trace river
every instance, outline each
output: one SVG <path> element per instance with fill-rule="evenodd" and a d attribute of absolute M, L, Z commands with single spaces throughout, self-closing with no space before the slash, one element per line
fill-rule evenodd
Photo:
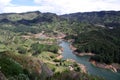
<path fill-rule="evenodd" d="M 100 76 L 106 79 L 107 80 L 120 80 L 120 73 L 115 73 L 109 70 L 104 69 L 100 68 L 98 68 L 94 66 L 89 62 L 89 58 L 91 57 L 88 56 L 80 57 L 73 54 L 71 48 L 70 50 L 70 45 L 69 47 L 70 43 L 68 42 L 62 41 L 60 44 L 60 46 L 64 48 L 62 56 L 63 56 L 63 59 L 73 59 L 77 62 L 85 65 L 87 69 L 88 73 L 93 75 Z"/>

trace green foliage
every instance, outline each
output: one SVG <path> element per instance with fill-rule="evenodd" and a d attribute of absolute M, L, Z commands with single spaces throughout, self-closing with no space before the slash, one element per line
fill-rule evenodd
<path fill-rule="evenodd" d="M 61 73 L 59 73 L 59 72 L 55 74 L 51 77 L 49 77 L 46 79 L 44 80 L 104 80 L 104 79 L 97 77 L 89 75 L 83 73 L 77 72 L 66 71 L 68 70 L 65 71 Z"/>
<path fill-rule="evenodd" d="M 52 61 L 56 62 L 60 62 L 60 60 L 59 59 L 55 59 Z"/>
<path fill-rule="evenodd" d="M 88 23 L 93 24 L 100 24 L 108 26 L 113 26 L 111 27 L 115 26 L 113 27 L 119 27 L 120 25 L 119 20 L 120 22 L 120 11 L 101 11 L 99 12 L 90 12 L 80 13 L 76 13 L 65 15 L 60 16 L 64 18 L 65 18 L 71 21 L 75 21 Z"/>
<path fill-rule="evenodd" d="M 19 74 L 19 75 L 7 78 L 9 79 L 7 80 L 31 80 L 28 78 L 29 77 L 24 74 Z"/>
<path fill-rule="evenodd" d="M 17 49 L 19 53 L 24 54 L 27 52 L 27 49 L 23 47 L 18 47 Z"/>
<path fill-rule="evenodd" d="M 0 57 L 0 65 L 1 69 L 0 70 L 7 76 L 11 76 L 18 75 L 23 73 L 23 69 L 21 65 L 15 61 L 9 58 L 4 57 Z"/>
<path fill-rule="evenodd" d="M 58 48 L 60 48 L 56 45 L 51 45 L 43 44 L 35 43 L 31 45 L 31 48 L 34 52 L 34 54 L 38 54 L 44 51 L 49 51 L 50 52 L 57 53 L 58 52 Z"/>
<path fill-rule="evenodd" d="M 44 63 L 39 62 L 41 61 L 40 60 L 34 57 L 29 57 L 24 55 L 12 53 L 8 51 L 3 51 L 5 52 L 0 52 L 0 65 L 1 69 L 0 70 L 4 73 L 6 77 L 14 80 L 15 78 L 15 80 L 19 79 L 17 80 L 23 79 L 27 80 L 28 79 L 32 80 L 39 79 L 40 75 L 42 74 L 41 71 L 42 70 L 46 69 L 47 65 L 45 68 L 41 69 L 42 66 L 40 65 Z"/>
<path fill-rule="evenodd" d="M 119 57 L 120 57 L 120 43 L 119 45 L 120 41 L 120 36 L 117 35 L 120 35 L 120 32 L 116 31 L 119 30 L 120 30 L 119 28 L 115 28 L 117 29 L 107 30 L 109 29 L 103 30 L 92 31 L 85 33 L 87 32 L 83 33 L 82 33 L 78 35 L 80 37 L 75 37 L 75 40 L 74 45 L 79 49 L 75 50 L 80 53 L 84 52 L 89 53 L 87 52 L 91 52 L 96 54 L 98 54 L 91 58 L 92 59 L 93 59 L 99 62 L 103 62 L 109 64 L 114 62 L 119 63 L 120 63 L 120 59 L 116 58 Z"/>

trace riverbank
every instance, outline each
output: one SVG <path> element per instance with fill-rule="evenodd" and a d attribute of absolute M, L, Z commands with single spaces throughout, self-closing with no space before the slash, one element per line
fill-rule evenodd
<path fill-rule="evenodd" d="M 94 66 L 105 69 L 111 70 L 112 72 L 116 72 L 120 71 L 120 64 L 114 63 L 113 63 L 110 65 L 103 63 L 101 63 L 91 60 L 90 61 Z M 94 56 L 96 54 L 90 53 L 79 53 L 74 51 L 78 48 L 76 48 L 72 45 L 70 43 L 70 49 L 74 52 L 72 53 L 78 56 Z"/>
<path fill-rule="evenodd" d="M 73 52 L 75 55 L 80 56 L 94 56 L 96 54 L 90 53 L 83 53 Z"/>
<path fill-rule="evenodd" d="M 71 59 L 67 59 L 66 61 L 74 63 L 76 63 L 80 69 L 81 72 L 83 73 L 87 73 L 87 71 L 86 66 L 80 63 L 77 63 L 75 60 Z M 74 70 L 74 67 L 70 66 L 69 67 L 71 71 Z"/>
<path fill-rule="evenodd" d="M 112 70 L 110 71 L 116 72 L 120 71 L 120 64 L 114 63 L 113 63 L 109 65 L 104 63 L 100 63 L 93 60 L 90 60 L 90 61 L 94 66 L 105 69 Z"/>
<path fill-rule="evenodd" d="M 70 48 L 73 52 L 75 55 L 80 56 L 94 56 L 95 54 L 88 52 L 90 53 L 84 53 L 86 52 L 80 53 L 74 51 L 78 49 L 77 48 L 70 44 Z"/>
<path fill-rule="evenodd" d="M 80 63 L 78 63 L 73 59 L 66 59 L 67 62 L 72 62 L 73 64 L 76 63 L 80 69 L 81 72 L 83 73 L 87 73 L 87 71 L 86 66 Z M 64 57 L 62 55 L 64 51 L 64 49 L 65 48 L 61 47 L 58 52 L 61 54 L 56 58 L 59 58 L 60 56 L 60 59 Z M 75 69 L 75 67 L 74 67 L 70 65 L 69 64 L 69 69 L 70 71 L 74 71 Z M 70 48 L 71 46 L 72 50 L 76 50 L 76 48 L 71 45 Z"/>
<path fill-rule="evenodd" d="M 61 47 L 58 51 L 58 57 L 57 55 L 56 59 L 60 59 L 59 60 L 63 58 L 62 54 L 63 52 L 63 48 Z"/>
<path fill-rule="evenodd" d="M 82 74 L 83 73 L 87 73 L 87 70 L 85 65 L 78 63 L 78 64 L 81 69 Z"/>

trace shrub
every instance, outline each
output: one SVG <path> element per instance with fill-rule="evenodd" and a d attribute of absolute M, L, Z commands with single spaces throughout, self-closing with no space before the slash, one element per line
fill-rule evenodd
<path fill-rule="evenodd" d="M 18 75 L 24 72 L 23 71 L 23 70 L 20 64 L 9 58 L 4 57 L 0 57 L 0 62 L 1 70 L 5 75 L 6 76 L 11 76 Z"/>

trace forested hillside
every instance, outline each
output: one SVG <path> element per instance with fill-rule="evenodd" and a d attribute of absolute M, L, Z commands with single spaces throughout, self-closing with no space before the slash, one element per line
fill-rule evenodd
<path fill-rule="evenodd" d="M 93 24 L 104 25 L 110 27 L 119 27 L 120 23 L 120 11 L 101 11 L 99 12 L 92 12 L 80 13 L 76 13 L 63 15 L 60 17 L 65 17 L 66 19 L 73 20 L 80 22 L 83 22 Z"/>
<path fill-rule="evenodd" d="M 73 43 L 77 49 L 76 51 L 80 53 L 84 52 L 89 53 L 89 52 L 97 54 L 96 56 L 91 57 L 91 59 L 93 59 L 99 62 L 101 62 L 109 64 L 114 62 L 116 63 L 120 63 L 120 59 L 117 57 L 120 56 L 120 43 L 119 45 L 120 41 L 120 12 L 111 11 L 105 12 L 107 11 L 103 11 L 99 12 L 94 12 L 90 13 L 92 12 L 84 13 L 78 13 L 65 15 L 61 16 L 67 18 L 65 19 L 70 19 L 74 21 L 82 22 L 91 24 L 92 27 L 94 25 L 94 29 L 91 28 L 89 29 L 93 29 L 91 31 L 87 31 L 87 30 L 81 33 L 79 31 L 77 36 L 71 36 L 71 37 L 75 39 L 75 42 Z M 97 29 L 95 29 L 96 28 L 97 26 Z M 67 38 L 70 38 L 70 36 L 69 37 Z M 86 27 L 88 28 L 90 27 Z"/>
<path fill-rule="evenodd" d="M 110 30 L 112 29 L 106 30 L 108 29 L 100 30 L 96 31 L 96 30 L 84 33 L 82 33 L 78 35 L 80 37 L 75 37 L 75 40 L 74 45 L 79 49 L 75 50 L 80 53 L 84 52 L 87 53 L 95 53 L 96 55 L 90 58 L 95 60 L 96 60 L 96 61 L 109 64 L 114 62 L 116 63 L 120 63 L 120 58 L 119 60 L 120 54 L 120 43 L 119 45 L 120 41 L 120 28 L 115 28 L 117 29 L 114 29 Z"/>

